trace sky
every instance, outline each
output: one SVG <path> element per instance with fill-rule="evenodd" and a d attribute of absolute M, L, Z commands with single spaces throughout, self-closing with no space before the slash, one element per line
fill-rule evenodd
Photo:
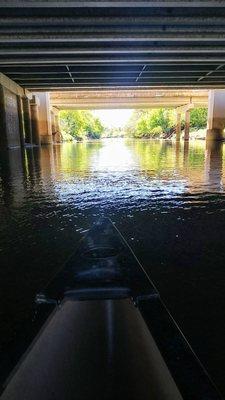
<path fill-rule="evenodd" d="M 115 127 L 115 128 L 124 127 L 129 119 L 133 111 L 134 110 L 128 109 L 113 109 L 109 110 L 94 110 L 94 114 L 99 117 L 101 121 L 104 126 L 112 128 Z"/>

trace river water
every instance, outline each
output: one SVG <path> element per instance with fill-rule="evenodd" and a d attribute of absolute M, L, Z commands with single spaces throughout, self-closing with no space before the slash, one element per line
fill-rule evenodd
<path fill-rule="evenodd" d="M 27 148 L 23 154 L 17 149 L 6 152 L 0 156 L 0 341 L 2 352 L 9 345 L 28 317 L 35 294 L 41 290 L 68 256 L 84 232 L 102 215 L 111 217 L 128 241 L 158 289 L 162 298 L 192 346 L 221 391 L 225 394 L 224 370 L 225 366 L 225 261 L 225 153 L 223 157 L 223 144 L 206 145 L 204 141 L 177 144 L 170 141 L 153 141 L 109 139 L 99 142 L 56 145 L 52 147 Z"/>

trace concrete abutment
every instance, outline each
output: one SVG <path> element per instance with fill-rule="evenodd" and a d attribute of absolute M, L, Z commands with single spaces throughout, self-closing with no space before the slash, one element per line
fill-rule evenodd
<path fill-rule="evenodd" d="M 22 147 L 27 144 L 29 145 L 52 144 L 53 142 L 53 132 L 58 143 L 61 137 L 59 130 L 58 117 L 58 110 L 56 108 L 53 115 L 54 123 L 54 133 L 52 127 L 49 93 L 47 92 L 38 92 L 32 93 L 24 89 L 17 84 L 2 73 L 0 73 L 0 149 L 16 147 Z"/>
<path fill-rule="evenodd" d="M 0 72 L 0 148 L 7 148 L 18 147 L 24 144 L 23 137 L 23 121 L 22 112 L 21 97 L 24 92 L 22 88 L 14 82 L 2 74 Z"/>

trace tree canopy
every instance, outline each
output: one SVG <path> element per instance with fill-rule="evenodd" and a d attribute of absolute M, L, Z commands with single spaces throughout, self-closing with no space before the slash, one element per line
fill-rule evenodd
<path fill-rule="evenodd" d="M 158 108 L 160 109 L 154 109 L 134 110 L 125 128 L 113 129 L 109 128 L 103 126 L 99 118 L 95 116 L 93 112 L 81 110 L 69 110 L 60 112 L 60 122 L 62 134 L 66 137 L 70 136 L 77 140 L 90 139 L 99 139 L 102 135 L 104 131 L 104 137 L 116 137 L 125 135 L 130 137 L 141 138 L 156 138 L 171 132 L 176 128 L 176 110 L 174 109 Z M 207 108 L 197 108 L 190 111 L 190 126 L 192 130 L 197 130 L 202 128 L 206 128 L 207 120 Z M 184 114 L 181 123 L 184 129 Z"/>
<path fill-rule="evenodd" d="M 160 109 L 142 110 L 134 110 L 132 115 L 125 128 L 127 136 L 132 136 L 136 138 L 151 138 L 158 137 L 169 132 L 176 127 L 176 110 L 172 109 L 158 108 Z M 190 128 L 195 129 L 205 128 L 207 123 L 207 109 L 203 108 L 197 108 L 190 111 Z M 182 121 L 182 125 L 184 128 L 184 115 Z"/>
<path fill-rule="evenodd" d="M 66 111 L 61 111 L 59 115 L 60 119 L 60 123 L 62 132 L 63 133 L 71 135 L 74 139 L 81 140 L 89 138 L 90 139 L 99 139 L 104 131 L 104 128 L 99 118 L 94 115 L 91 111 L 77 110 L 64 110 Z"/>
<path fill-rule="evenodd" d="M 208 114 L 207 108 L 195 108 L 191 110 L 190 115 L 190 124 L 191 128 L 200 129 L 202 128 L 206 128 L 207 124 L 207 112 Z"/>

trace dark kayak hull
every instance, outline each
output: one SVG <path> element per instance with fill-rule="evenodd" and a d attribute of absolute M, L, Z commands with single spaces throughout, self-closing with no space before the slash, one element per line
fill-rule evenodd
<path fill-rule="evenodd" d="M 45 399 L 87 400 L 91 399 L 168 400 L 214 400 L 221 398 L 204 369 L 161 300 L 159 294 L 125 240 L 109 219 L 102 219 L 91 229 L 62 269 L 37 297 L 39 312 L 52 303 L 54 310 L 38 335 L 8 380 L 2 396 L 2 400 L 30 400 Z"/>

